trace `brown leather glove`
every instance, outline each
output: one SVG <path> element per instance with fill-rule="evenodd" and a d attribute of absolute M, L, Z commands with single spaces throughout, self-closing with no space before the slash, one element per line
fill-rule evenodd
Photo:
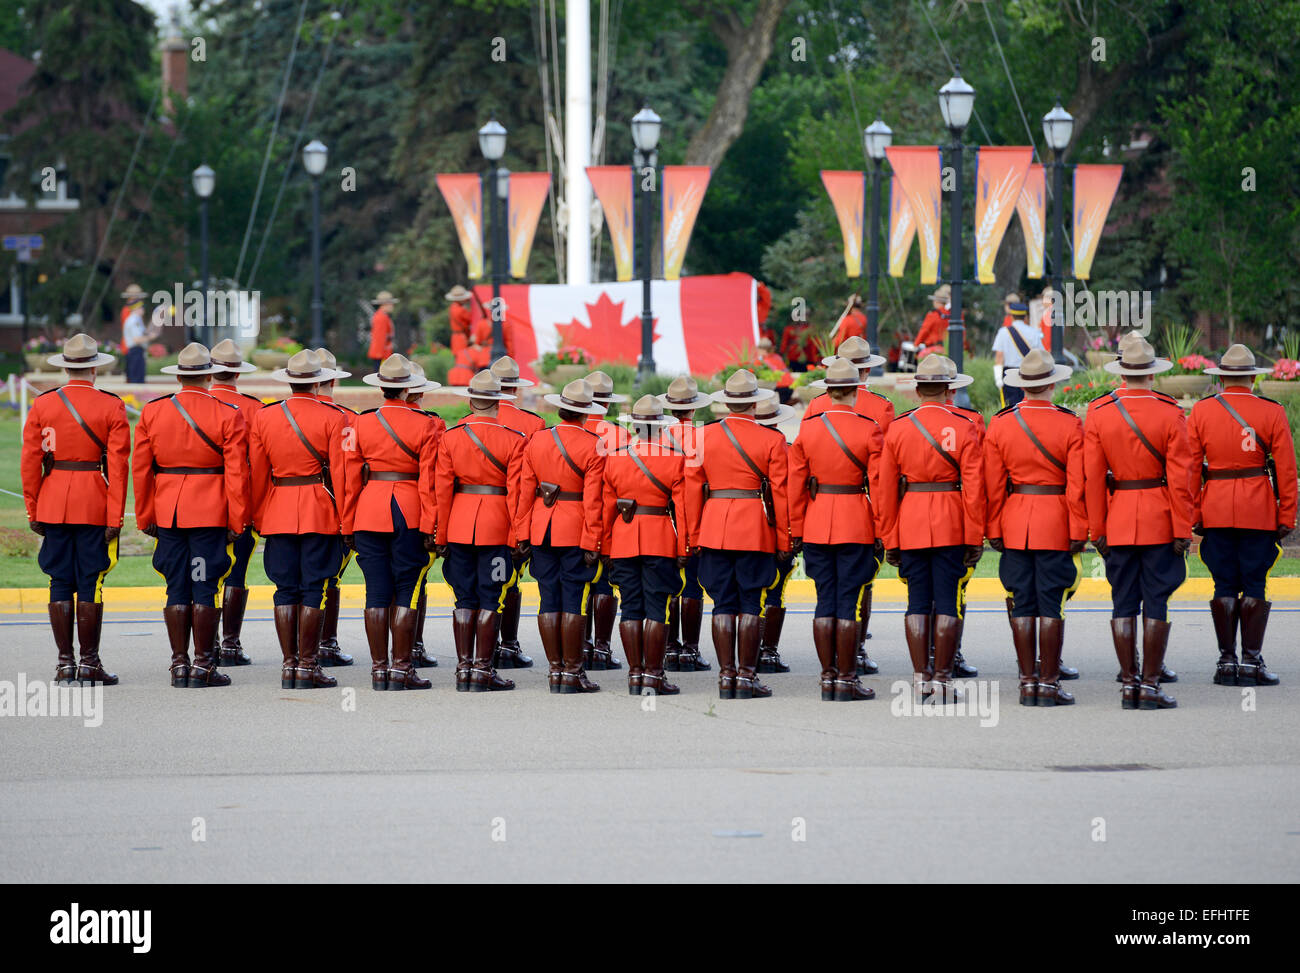
<path fill-rule="evenodd" d="M 1098 554 L 1104 558 L 1108 555 L 1109 548 L 1105 536 L 1094 539 L 1094 546 Z"/>
<path fill-rule="evenodd" d="M 1172 543 L 1173 548 L 1176 553 L 1181 556 L 1187 554 L 1191 546 L 1191 538 L 1175 538 Z"/>
<path fill-rule="evenodd" d="M 901 564 L 901 553 L 899 548 L 890 548 L 885 550 L 885 559 L 888 564 L 896 567 Z"/>
<path fill-rule="evenodd" d="M 963 566 L 968 568 L 977 565 L 983 554 L 983 545 L 967 545 L 965 551 L 965 555 L 963 559 Z"/>
<path fill-rule="evenodd" d="M 110 543 L 114 540 L 119 538 L 121 531 L 121 527 L 105 527 L 105 539 L 106 543 Z"/>
<path fill-rule="evenodd" d="M 30 521 L 29 524 L 30 529 L 39 536 L 45 536 L 45 526 L 41 523 L 37 521 Z"/>
<path fill-rule="evenodd" d="M 1082 553 L 1084 551 L 1086 544 L 1086 540 L 1071 540 L 1069 548 L 1069 553 L 1073 555 Z"/>
<path fill-rule="evenodd" d="M 1004 541 L 1000 538 L 989 538 L 988 541 L 989 547 L 993 550 L 999 553 L 1003 553 L 1005 550 L 1005 546 Z"/>
<path fill-rule="evenodd" d="M 584 564 L 588 566 L 595 565 L 598 561 L 600 556 L 598 551 L 583 549 L 583 556 Z"/>
<path fill-rule="evenodd" d="M 158 529 L 157 524 L 140 528 L 141 532 L 150 537 L 156 539 L 158 535 Z"/>

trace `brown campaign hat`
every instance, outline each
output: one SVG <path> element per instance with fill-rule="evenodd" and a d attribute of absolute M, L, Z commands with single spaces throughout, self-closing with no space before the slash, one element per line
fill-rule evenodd
<path fill-rule="evenodd" d="M 1243 344 L 1235 343 L 1224 352 L 1217 367 L 1208 367 L 1203 371 L 1207 374 L 1233 377 L 1241 377 L 1271 374 L 1271 369 L 1257 367 L 1254 353 Z"/>
<path fill-rule="evenodd" d="M 421 380 L 422 384 L 416 387 L 407 390 L 408 396 L 412 394 L 420 394 L 436 390 L 442 388 L 441 384 L 428 379 L 423 368 L 418 362 L 408 359 L 408 363 L 412 374 L 416 376 Z"/>
<path fill-rule="evenodd" d="M 777 396 L 773 390 L 759 387 L 755 374 L 748 370 L 742 369 L 733 373 L 727 380 L 723 389 L 710 395 L 713 402 L 729 404 L 752 404 L 764 399 Z"/>
<path fill-rule="evenodd" d="M 314 349 L 323 366 L 336 372 L 335 378 L 339 379 L 351 377 L 352 373 L 338 369 L 337 364 L 337 360 L 334 354 L 325 347 Z"/>
<path fill-rule="evenodd" d="M 642 395 L 632 407 L 630 412 L 617 417 L 619 422 L 648 426 L 669 426 L 677 424 L 676 419 L 664 412 L 663 406 L 658 397 L 653 395 Z"/>
<path fill-rule="evenodd" d="M 584 378 L 592 388 L 594 400 L 603 403 L 619 403 L 626 402 L 628 397 L 614 392 L 613 380 L 608 374 L 602 371 L 594 371 Z"/>
<path fill-rule="evenodd" d="M 221 366 L 220 371 L 238 373 L 245 373 L 257 371 L 256 366 L 244 361 L 242 353 L 237 344 L 232 339 L 226 338 L 213 347 L 211 351 L 211 359 L 214 364 Z"/>
<path fill-rule="evenodd" d="M 483 369 L 476 373 L 467 387 L 448 388 L 450 392 L 473 399 L 490 400 L 514 400 L 516 396 L 504 392 L 499 382 L 489 369 Z"/>
<path fill-rule="evenodd" d="M 560 394 L 548 394 L 543 396 L 544 401 L 560 409 L 596 416 L 604 415 L 606 411 L 604 406 L 595 401 L 591 385 L 585 379 L 575 379 L 564 386 Z"/>
<path fill-rule="evenodd" d="M 886 358 L 873 354 L 869 344 L 865 339 L 857 336 L 851 336 L 843 341 L 838 347 L 835 355 L 829 356 L 822 359 L 822 366 L 829 366 L 836 357 L 851 360 L 859 370 L 867 370 L 885 364 Z"/>
<path fill-rule="evenodd" d="M 754 419 L 758 424 L 766 426 L 775 426 L 795 415 L 795 410 L 791 407 L 780 403 L 776 396 L 760 401 L 756 407 Z"/>
<path fill-rule="evenodd" d="M 1005 385 L 1022 388 L 1035 388 L 1057 383 L 1070 378 L 1074 372 L 1070 366 L 1055 363 L 1049 352 L 1036 348 L 1025 355 L 1019 367 L 1006 369 L 1003 380 Z"/>
<path fill-rule="evenodd" d="M 383 388 L 413 389 L 426 383 L 422 372 L 417 374 L 409 360 L 402 355 L 394 353 L 387 357 L 381 364 L 377 372 L 362 377 L 363 383 Z"/>
<path fill-rule="evenodd" d="M 395 305 L 401 302 L 391 294 L 388 290 L 382 290 L 378 294 L 371 302 L 374 305 L 378 306 L 386 304 L 391 304 Z"/>
<path fill-rule="evenodd" d="M 1174 366 L 1170 360 L 1157 357 L 1152 346 L 1144 340 L 1132 341 L 1125 345 L 1119 358 L 1115 361 L 1107 363 L 1102 368 L 1113 374 L 1141 376 L 1156 374 L 1170 369 Z"/>
<path fill-rule="evenodd" d="M 295 354 L 290 358 L 285 368 L 274 370 L 271 376 L 273 380 L 290 384 L 316 384 L 332 380 L 337 374 L 334 370 L 324 367 L 314 350 L 306 349 Z"/>
<path fill-rule="evenodd" d="M 468 289 L 461 285 L 457 284 L 448 292 L 444 295 L 445 299 L 451 302 L 459 302 L 472 300 L 473 294 Z"/>
<path fill-rule="evenodd" d="M 195 376 L 208 375 L 227 370 L 224 366 L 214 363 L 207 347 L 197 342 L 191 342 L 178 353 L 177 365 L 165 366 L 159 370 L 164 374 L 183 376 Z"/>
<path fill-rule="evenodd" d="M 834 388 L 855 387 L 863 384 L 858 367 L 853 361 L 842 357 L 833 357 L 828 360 L 825 378 L 809 383 L 808 387 L 823 390 Z"/>
<path fill-rule="evenodd" d="M 674 378 L 665 393 L 658 397 L 665 409 L 670 412 L 692 412 L 710 403 L 710 397 L 700 392 L 696 380 L 688 375 Z"/>
<path fill-rule="evenodd" d="M 65 341 L 62 353 L 48 358 L 47 363 L 57 368 L 70 369 L 92 368 L 110 364 L 114 361 L 113 356 L 98 351 L 98 342 L 86 333 L 77 333 Z"/>
<path fill-rule="evenodd" d="M 131 283 L 119 296 L 128 303 L 134 303 L 144 301 L 148 295 L 137 283 Z"/>
<path fill-rule="evenodd" d="M 949 284 L 942 284 L 930 295 L 928 299 L 933 302 L 941 303 L 945 303 L 949 301 L 951 297 L 951 288 Z"/>
<path fill-rule="evenodd" d="M 520 377 L 520 369 L 518 364 L 511 356 L 502 356 L 492 363 L 491 368 L 492 373 L 498 380 L 502 386 L 507 388 L 511 387 L 518 388 L 532 387 L 535 383 L 529 380 Z"/>
<path fill-rule="evenodd" d="M 917 385 L 931 385 L 942 384 L 951 389 L 957 389 L 970 385 L 974 380 L 972 376 L 958 372 L 954 362 L 948 357 L 936 353 L 923 357 L 917 367 L 914 380 Z"/>

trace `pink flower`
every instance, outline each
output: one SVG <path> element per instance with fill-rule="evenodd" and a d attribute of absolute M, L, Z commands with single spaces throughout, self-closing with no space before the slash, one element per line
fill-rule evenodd
<path fill-rule="evenodd" d="M 1278 360 L 1274 366 L 1270 376 L 1273 380 L 1290 381 L 1300 380 L 1300 363 L 1295 360 L 1282 358 Z"/>

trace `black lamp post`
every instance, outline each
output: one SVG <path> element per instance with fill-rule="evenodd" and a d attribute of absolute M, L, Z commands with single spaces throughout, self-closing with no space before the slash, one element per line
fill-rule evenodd
<path fill-rule="evenodd" d="M 1063 345 L 1064 337 L 1063 277 L 1064 193 L 1064 154 L 1072 135 L 1073 118 L 1062 106 L 1058 98 L 1054 108 L 1044 116 L 1042 122 L 1045 139 L 1054 152 L 1053 171 L 1052 216 L 1053 233 L 1050 283 L 1055 295 L 1053 309 L 1053 319 L 1051 337 L 1051 353 L 1057 364 L 1065 361 Z"/>
<path fill-rule="evenodd" d="M 638 187 L 641 211 L 641 275 L 643 287 L 642 328 L 642 347 L 638 370 L 640 378 L 656 371 L 653 353 L 653 316 L 651 304 L 653 200 L 656 193 L 658 160 L 656 148 L 661 128 L 661 119 L 649 106 L 645 106 L 632 118 L 631 127 L 634 144 L 634 181 Z M 648 186 L 643 170 L 649 168 Z"/>
<path fill-rule="evenodd" d="M 962 133 L 969 121 L 975 96 L 974 89 L 961 77 L 958 64 L 953 77 L 939 90 L 939 102 L 945 124 L 952 136 L 952 143 L 949 148 L 951 164 L 954 170 L 954 188 L 950 195 L 950 322 L 948 332 L 948 353 L 959 373 L 964 365 L 964 328 L 962 310 L 963 261 L 962 248 L 963 195 L 962 172 L 963 150 L 961 139 Z M 969 407 L 969 394 L 963 389 L 956 392 L 956 403 L 964 407 Z"/>
<path fill-rule="evenodd" d="M 491 360 L 495 361 L 507 354 L 504 336 L 504 311 L 500 295 L 501 286 L 506 280 L 504 261 L 508 258 L 508 239 L 507 235 L 509 170 L 497 166 L 506 148 L 507 131 L 493 116 L 478 132 L 480 149 L 489 166 L 484 178 L 485 193 L 488 197 L 491 221 L 490 243 L 492 268 L 491 277 L 493 296 L 491 312 L 492 324 L 492 341 Z"/>
<path fill-rule="evenodd" d="M 215 172 L 208 165 L 202 164 L 192 173 L 192 184 L 196 194 L 200 200 L 200 230 L 201 248 L 200 271 L 200 289 L 203 295 L 202 320 L 204 343 L 212 347 L 214 336 L 210 330 L 208 289 L 209 283 L 208 212 L 208 200 L 215 188 Z"/>
<path fill-rule="evenodd" d="M 303 148 L 303 165 L 311 178 L 312 196 L 312 240 L 313 294 L 311 306 L 312 328 L 312 346 L 317 349 L 324 344 L 322 318 L 320 233 L 320 178 L 327 164 L 327 147 L 318 140 L 313 140 Z"/>
<path fill-rule="evenodd" d="M 879 352 L 879 305 L 878 294 L 880 271 L 880 223 L 882 168 L 886 148 L 892 143 L 892 130 L 878 117 L 873 123 L 864 130 L 864 144 L 866 152 L 872 163 L 869 228 L 870 267 L 867 309 L 868 327 L 868 341 L 874 354 Z M 877 376 L 882 373 L 881 366 L 875 366 L 870 373 Z"/>

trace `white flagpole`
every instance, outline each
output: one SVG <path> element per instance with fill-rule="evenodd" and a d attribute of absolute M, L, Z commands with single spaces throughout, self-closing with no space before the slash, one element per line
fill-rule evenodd
<path fill-rule="evenodd" d="M 565 28 L 566 32 L 565 65 L 566 80 L 565 143 L 568 220 L 566 273 L 568 285 L 585 285 L 590 283 L 591 244 L 590 223 L 591 189 L 585 169 L 590 164 L 591 140 L 590 0 L 566 0 Z"/>

